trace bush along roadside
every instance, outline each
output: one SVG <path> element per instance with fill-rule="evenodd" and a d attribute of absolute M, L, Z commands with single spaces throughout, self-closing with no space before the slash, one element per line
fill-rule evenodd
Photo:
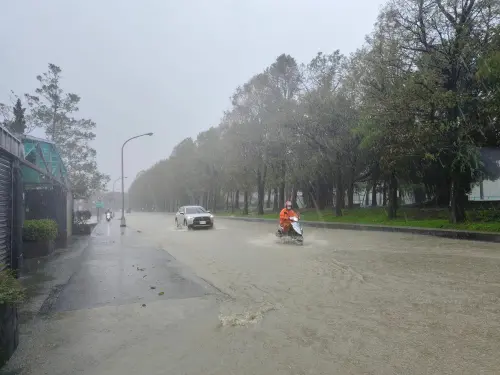
<path fill-rule="evenodd" d="M 91 212 L 87 210 L 82 211 L 75 211 L 73 214 L 73 231 L 72 231 L 74 235 L 90 235 L 92 231 L 96 224 L 97 223 L 87 223 L 91 218 Z"/>
<path fill-rule="evenodd" d="M 0 273 L 0 369 L 12 355 L 16 349 L 19 341 L 19 330 L 17 305 L 24 301 L 25 295 L 25 291 L 18 279 L 15 276 L 14 270 L 4 269 Z M 5 268 L 1 264 L 0 269 Z"/>
<path fill-rule="evenodd" d="M 58 234 L 58 227 L 56 221 L 49 219 L 40 219 L 36 220 L 25 220 L 23 227 L 23 257 L 26 259 L 49 255 L 54 249 L 54 242 Z"/>

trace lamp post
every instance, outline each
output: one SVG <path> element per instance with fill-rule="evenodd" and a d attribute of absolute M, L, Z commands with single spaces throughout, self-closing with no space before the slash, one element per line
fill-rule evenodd
<path fill-rule="evenodd" d="M 127 143 L 132 140 L 140 137 L 147 136 L 151 136 L 154 134 L 151 132 L 147 133 L 146 133 L 135 136 L 128 139 L 123 143 L 121 150 L 121 178 L 122 200 L 122 214 L 121 218 L 120 227 L 126 227 L 125 212 L 124 206 L 125 206 L 124 184 L 124 148 Z"/>
<path fill-rule="evenodd" d="M 113 206 L 115 206 L 115 198 L 114 194 L 115 192 L 115 188 L 116 182 L 122 178 L 123 177 L 120 177 L 115 180 L 114 180 L 113 184 L 112 195 Z M 125 176 L 124 178 L 123 176 L 124 179 L 129 178 Z M 113 212 L 115 209 L 115 207 L 113 207 Z"/>

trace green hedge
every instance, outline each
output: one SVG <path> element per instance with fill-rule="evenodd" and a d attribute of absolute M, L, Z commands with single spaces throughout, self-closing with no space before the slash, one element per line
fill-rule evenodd
<path fill-rule="evenodd" d="M 25 220 L 23 227 L 23 241 L 36 241 L 55 240 L 58 234 L 58 228 L 57 224 L 54 220 L 48 219 L 40 219 L 36 220 Z"/>
<path fill-rule="evenodd" d="M 19 281 L 15 276 L 13 271 L 9 269 L 4 269 L 6 270 L 0 271 L 0 304 L 16 304 L 24 301 L 25 296 L 25 290 Z"/>

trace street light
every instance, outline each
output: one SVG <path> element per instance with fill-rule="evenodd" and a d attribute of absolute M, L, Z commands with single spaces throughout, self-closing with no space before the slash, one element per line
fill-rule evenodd
<path fill-rule="evenodd" d="M 151 136 L 154 134 L 151 132 L 147 133 L 146 133 L 135 136 L 128 139 L 123 143 L 121 150 L 121 177 L 122 199 L 122 213 L 120 227 L 126 227 L 125 212 L 124 206 L 125 206 L 124 184 L 124 148 L 127 143 L 132 140 L 140 137 L 147 136 Z"/>
<path fill-rule="evenodd" d="M 115 190 L 115 186 L 117 181 L 121 179 L 122 177 L 120 177 L 115 180 L 114 179 L 112 193 L 113 209 L 113 213 L 115 209 L 115 194 L 114 196 Z M 127 177 L 123 177 L 125 179 L 129 178 Z M 114 217 L 114 212 L 113 215 Z"/>
<path fill-rule="evenodd" d="M 115 186 L 117 181 L 121 179 L 122 177 L 120 177 L 116 179 L 113 183 L 113 194 L 115 191 Z M 123 177 L 125 179 L 129 178 L 127 177 Z"/>

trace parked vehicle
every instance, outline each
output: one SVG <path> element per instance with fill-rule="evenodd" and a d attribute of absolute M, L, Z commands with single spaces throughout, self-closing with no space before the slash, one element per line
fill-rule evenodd
<path fill-rule="evenodd" d="M 204 208 L 200 206 L 184 206 L 179 208 L 179 209 L 175 216 L 175 223 L 176 227 L 187 227 L 188 229 L 203 228 L 213 228 L 214 224 L 214 217 L 209 211 Z"/>

